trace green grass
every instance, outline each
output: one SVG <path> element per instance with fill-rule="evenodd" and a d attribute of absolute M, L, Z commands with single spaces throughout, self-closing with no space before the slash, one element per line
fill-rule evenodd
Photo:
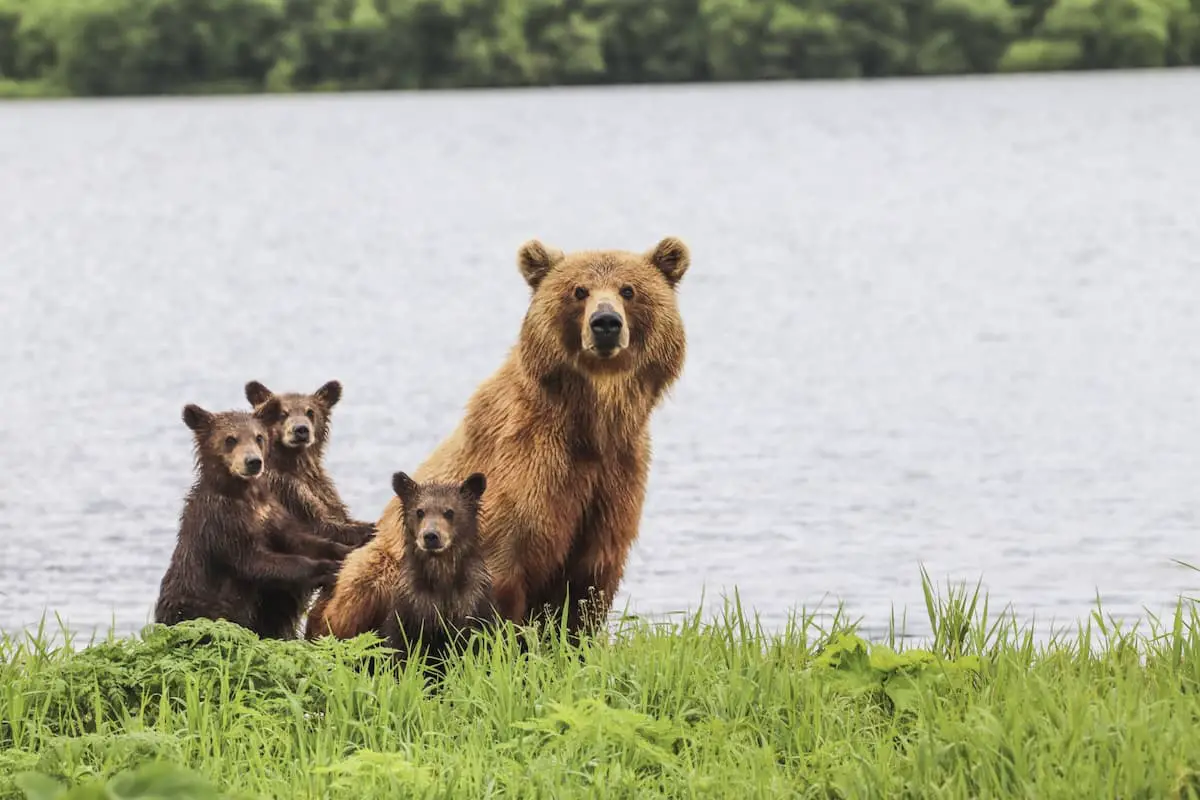
<path fill-rule="evenodd" d="M 508 627 L 480 653 L 453 662 L 443 684 L 429 686 L 412 663 L 396 675 L 382 660 L 373 678 L 362 667 L 380 655 L 372 636 L 346 642 L 266 642 L 226 624 L 203 623 L 147 628 L 139 638 L 107 640 L 87 648 L 48 645 L 45 633 L 0 641 L 0 798 L 269 797 L 730 797 L 930 797 L 1145 798 L 1200 797 L 1200 616 L 1187 598 L 1168 621 L 1148 617 L 1145 630 L 1115 627 L 1099 609 L 1070 636 L 1039 642 L 1029 628 L 989 610 L 987 598 L 960 585 L 941 595 L 922 572 L 932 636 L 925 649 L 866 642 L 840 612 L 823 630 L 811 615 L 800 614 L 780 633 L 768 635 L 732 601 L 713 622 L 697 614 L 667 626 L 631 619 L 615 625 L 612 636 L 571 648 L 554 633 L 542 641 Z"/>

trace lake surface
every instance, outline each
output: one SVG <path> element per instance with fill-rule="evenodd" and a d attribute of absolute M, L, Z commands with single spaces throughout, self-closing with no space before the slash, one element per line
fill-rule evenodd
<path fill-rule="evenodd" d="M 981 580 L 992 599 L 1042 626 L 1071 624 L 1102 603 L 1116 617 L 1159 613 L 1200 579 L 1171 560 L 1200 561 L 1200 232 L 1195 209 L 1200 176 L 1200 72 L 1181 72 L 863 83 L 0 104 L 0 629 L 14 630 L 58 613 L 72 629 L 134 631 L 148 622 L 192 473 L 190 434 L 179 418 L 182 406 L 243 407 L 242 384 L 256 378 L 276 390 L 313 390 L 332 377 L 344 382 L 327 463 L 354 515 L 374 519 L 389 499 L 392 471 L 415 468 L 457 421 L 468 397 L 513 344 L 529 295 L 514 265 L 517 246 L 532 236 L 564 248 L 650 248 L 666 234 L 684 237 L 694 256 L 680 296 L 690 355 L 681 383 L 653 421 L 655 458 L 640 536 L 617 605 L 651 615 L 715 605 L 733 589 L 773 627 L 800 605 L 830 610 L 839 599 L 876 632 L 906 606 L 912 634 L 926 631 L 918 565 L 939 580 Z"/>

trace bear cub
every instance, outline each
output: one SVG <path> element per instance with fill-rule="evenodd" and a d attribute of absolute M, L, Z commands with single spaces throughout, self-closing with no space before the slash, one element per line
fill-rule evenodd
<path fill-rule="evenodd" d="M 329 437 L 333 409 L 340 399 L 343 389 L 338 381 L 330 380 L 312 394 L 294 393 L 275 394 L 259 381 L 249 381 L 244 388 L 246 398 L 254 408 L 260 408 L 274 398 L 280 403 L 284 413 L 272 427 L 275 442 L 269 458 L 267 480 L 272 490 L 288 511 L 298 519 L 315 525 L 318 535 L 357 548 L 375 537 L 375 524 L 352 520 L 323 464 L 324 450 Z"/>
<path fill-rule="evenodd" d="M 402 471 L 393 475 L 393 490 L 403 503 L 403 549 L 395 605 L 386 617 L 381 632 L 387 646 L 397 651 L 397 659 L 404 660 L 419 641 L 429 663 L 437 668 L 451 651 L 458 651 L 474 631 L 488 627 L 495 615 L 490 574 L 486 566 L 478 531 L 478 511 L 487 481 L 482 473 L 473 473 L 460 484 L 417 483 Z"/>
<path fill-rule="evenodd" d="M 191 403 L 183 409 L 182 419 L 193 433 L 197 476 L 185 499 L 175 550 L 161 584 L 155 610 L 155 622 L 170 625 L 192 619 L 223 619 L 250 629 L 263 638 L 295 638 L 303 607 L 298 603 L 278 602 L 279 596 L 300 595 L 334 583 L 349 547 L 314 535 L 312 527 L 295 519 L 272 494 L 264 480 L 272 446 L 270 430 L 283 416 L 282 404 L 272 399 L 251 412 L 233 411 L 213 413 Z"/>

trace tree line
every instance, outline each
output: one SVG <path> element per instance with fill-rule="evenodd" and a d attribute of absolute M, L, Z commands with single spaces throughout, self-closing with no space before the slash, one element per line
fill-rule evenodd
<path fill-rule="evenodd" d="M 1200 0 L 0 0 L 0 94 L 105 96 L 230 91 L 318 91 L 835 78 L 1176 66 L 1200 63 Z"/>

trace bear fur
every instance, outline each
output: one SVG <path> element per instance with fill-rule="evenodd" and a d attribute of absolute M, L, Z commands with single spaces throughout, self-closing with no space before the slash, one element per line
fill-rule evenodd
<path fill-rule="evenodd" d="M 566 622 L 572 635 L 595 630 L 606 617 L 623 576 L 627 555 L 637 536 L 651 457 L 650 417 L 683 369 L 687 340 L 675 293 L 690 264 L 690 252 L 681 240 L 669 236 L 645 253 L 606 250 L 565 253 L 533 239 L 520 247 L 517 266 L 533 294 L 516 343 L 499 369 L 476 389 L 458 426 L 414 472 L 418 482 L 456 482 L 476 471 L 487 475 L 489 488 L 480 510 L 480 531 L 501 617 L 519 624 L 531 620 L 541 609 Z M 355 553 L 356 569 L 376 558 L 380 539 L 398 540 L 403 526 L 403 501 L 395 496 L 379 518 L 379 538 Z M 332 592 L 331 632 L 339 636 L 354 636 L 362 630 L 346 607 L 356 599 L 337 600 L 342 582 Z"/>
<path fill-rule="evenodd" d="M 274 393 L 259 381 L 249 381 L 244 388 L 246 398 L 255 409 L 276 398 L 284 412 L 272 428 L 273 444 L 268 461 L 267 482 L 275 496 L 294 517 L 313 526 L 316 535 L 354 547 L 360 547 L 376 535 L 376 524 L 352 520 L 323 463 L 324 450 L 329 438 L 333 409 L 342 397 L 341 383 L 331 379 L 310 395 L 299 393 Z M 307 608 L 313 597 L 313 591 L 298 590 L 295 594 L 272 588 L 265 602 Z"/>
<path fill-rule="evenodd" d="M 418 484 L 402 471 L 393 475 L 393 490 L 405 505 L 403 555 L 399 565 L 400 581 L 394 588 L 395 604 L 387 613 L 379 633 L 402 661 L 419 642 L 428 662 L 438 667 L 450 652 L 458 652 L 472 632 L 486 628 L 495 614 L 491 583 L 478 536 L 478 509 L 487 481 L 481 473 L 471 475 L 461 484 Z"/>
<path fill-rule="evenodd" d="M 314 525 L 318 534 L 337 542 L 355 547 L 361 546 L 376 535 L 376 524 L 352 519 L 323 463 L 324 451 L 330 434 L 332 410 L 341 398 L 342 388 L 338 381 L 332 379 L 312 394 L 294 393 L 275 394 L 259 381 L 249 381 L 245 387 L 245 396 L 255 409 L 277 397 L 284 414 L 273 427 L 274 441 L 268 461 L 267 481 L 272 490 L 284 505 L 297 519 Z"/>
<path fill-rule="evenodd" d="M 356 551 L 347 558 L 331 596 L 319 598 L 309 615 L 305 636 L 311 640 L 331 633 L 345 639 L 369 631 L 375 631 L 404 653 L 402 630 L 410 635 L 439 614 L 457 624 L 493 605 L 491 581 L 484 562 L 478 534 L 478 511 L 487 480 L 475 473 L 461 483 L 417 484 L 402 471 L 393 475 L 393 491 L 410 505 L 401 525 L 381 533 L 371 544 Z M 449 551 L 435 555 L 423 551 L 424 544 L 416 542 L 418 528 L 436 524 L 440 540 L 449 542 Z M 426 512 L 436 506 L 440 509 L 431 521 Z M 445 641 L 434 642 L 435 649 L 446 645 Z M 393 624 L 398 613 L 401 620 L 399 626 Z"/>
<path fill-rule="evenodd" d="M 274 496 L 263 479 L 272 444 L 270 430 L 283 415 L 281 403 L 273 399 L 251 413 L 235 411 L 212 413 L 192 404 L 185 407 L 182 417 L 186 425 L 193 431 L 197 477 L 184 502 L 175 550 L 161 584 L 155 610 L 155 622 L 170 625 L 194 618 L 224 619 L 250 629 L 263 638 L 295 639 L 303 604 L 286 600 L 334 583 L 343 558 L 352 548 L 314 535 L 311 527 L 295 519 Z"/>

